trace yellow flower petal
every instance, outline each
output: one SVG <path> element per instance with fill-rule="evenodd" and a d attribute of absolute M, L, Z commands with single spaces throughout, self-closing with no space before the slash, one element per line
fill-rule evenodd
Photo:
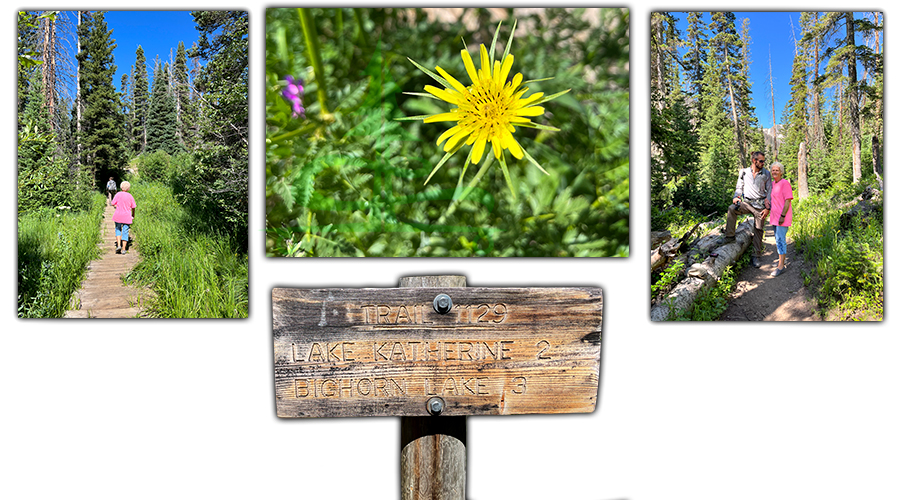
<path fill-rule="evenodd" d="M 436 69 L 440 75 L 450 83 L 453 87 L 456 90 L 462 94 L 465 94 L 467 91 L 466 87 L 440 67 L 436 67 Z"/>
<path fill-rule="evenodd" d="M 473 164 L 477 164 L 481 160 L 484 150 L 486 144 L 486 140 L 483 133 L 475 142 L 473 146 L 472 153 L 472 160 Z"/>
<path fill-rule="evenodd" d="M 521 73 L 517 73 L 514 77 L 512 81 L 512 89 L 516 89 L 522 82 L 524 77 Z"/>
<path fill-rule="evenodd" d="M 467 137 L 471 133 L 468 130 L 460 128 L 447 142 L 444 146 L 443 150 L 446 152 L 452 149 L 463 139 Z"/>
<path fill-rule="evenodd" d="M 538 92 L 524 99 L 520 99 L 516 104 L 517 107 L 525 107 L 536 101 L 541 98 L 545 94 L 542 92 Z"/>
<path fill-rule="evenodd" d="M 481 67 L 481 71 L 484 72 L 484 79 L 491 79 L 491 65 L 488 56 L 487 50 L 483 44 L 481 44 L 480 47 Z"/>
<path fill-rule="evenodd" d="M 436 97 L 452 104 L 457 104 L 460 102 L 458 98 L 446 90 L 435 87 L 427 84 L 424 88 L 425 91 L 430 93 Z"/>
<path fill-rule="evenodd" d="M 424 123 L 429 123 L 451 121 L 459 121 L 459 114 L 456 112 L 448 112 L 434 115 L 428 117 L 423 120 Z"/>
<path fill-rule="evenodd" d="M 491 139 L 491 145 L 493 150 L 494 156 L 499 160 L 501 156 L 502 150 L 501 140 L 496 136 Z"/>
<path fill-rule="evenodd" d="M 504 148 L 508 149 L 515 158 L 519 159 L 523 159 L 523 154 L 522 149 L 515 139 L 508 130 L 504 130 L 500 138 L 502 142 Z"/>
<path fill-rule="evenodd" d="M 541 116 L 544 112 L 544 108 L 540 106 L 530 106 L 514 111 L 515 115 L 520 116 Z"/>
<path fill-rule="evenodd" d="M 500 77 L 499 82 L 504 83 L 508 76 L 512 66 L 514 58 L 510 53 L 505 59 L 501 67 L 500 73 Z"/>
<path fill-rule="evenodd" d="M 436 144 L 439 145 L 445 140 L 457 133 L 462 128 L 458 125 L 449 129 L 442 134 L 437 140 Z"/>
<path fill-rule="evenodd" d="M 473 61 L 466 49 L 461 50 L 461 55 L 467 72 L 473 84 L 478 81 L 477 73 L 475 69 Z"/>

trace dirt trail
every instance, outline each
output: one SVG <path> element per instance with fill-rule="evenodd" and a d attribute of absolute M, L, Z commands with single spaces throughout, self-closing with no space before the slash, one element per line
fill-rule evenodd
<path fill-rule="evenodd" d="M 737 285 L 736 289 L 731 295 L 729 306 L 719 319 L 723 321 L 820 321 L 811 292 L 803 283 L 803 272 L 807 266 L 800 252 L 795 251 L 794 244 L 789 231 L 787 241 L 786 271 L 776 278 L 769 274 L 776 269 L 778 257 L 772 227 L 768 226 L 764 240 L 764 252 L 760 260 L 762 265 L 759 269 L 749 265 L 736 277 Z M 753 251 L 751 246 L 747 251 Z"/>
<path fill-rule="evenodd" d="M 130 246 L 127 254 L 115 254 L 115 231 L 112 219 L 115 208 L 107 204 L 101 226 L 100 257 L 89 264 L 87 275 L 80 288 L 75 294 L 72 302 L 74 309 L 67 311 L 65 317 L 70 318 L 128 318 L 141 317 L 144 298 L 150 294 L 149 290 L 125 285 L 122 281 L 122 276 L 129 272 L 140 260 L 136 247 Z"/>

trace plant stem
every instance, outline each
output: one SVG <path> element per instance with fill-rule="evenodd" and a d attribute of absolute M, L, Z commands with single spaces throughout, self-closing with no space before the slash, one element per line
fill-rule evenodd
<path fill-rule="evenodd" d="M 356 22 L 358 31 L 357 32 L 357 41 L 360 47 L 364 48 L 367 46 L 365 36 L 363 21 L 360 13 L 360 9 L 356 8 L 353 8 L 354 18 Z"/>
<path fill-rule="evenodd" d="M 445 212 L 441 216 L 437 222 L 437 226 L 443 224 L 447 218 L 455 212 L 460 202 L 467 198 L 476 185 L 480 180 L 488 169 L 492 162 L 489 157 L 488 161 L 484 161 L 482 165 L 476 174 L 469 183 L 466 188 L 459 197 L 454 196 L 451 204 Z"/>
<path fill-rule="evenodd" d="M 317 97 L 320 107 L 320 115 L 325 115 L 329 114 L 326 101 L 324 72 L 321 60 L 318 42 L 318 38 L 312 17 L 308 9 L 300 8 L 297 9 L 300 20 L 309 57 L 313 67 L 314 75 L 317 85 Z"/>

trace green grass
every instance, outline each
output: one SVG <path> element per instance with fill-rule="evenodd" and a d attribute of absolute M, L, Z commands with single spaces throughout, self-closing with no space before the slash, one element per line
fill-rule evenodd
<path fill-rule="evenodd" d="M 856 193 L 851 191 L 819 196 L 812 196 L 795 205 L 792 229 L 794 240 L 814 269 L 811 281 L 818 290 L 817 295 L 819 306 L 828 318 L 840 320 L 881 320 L 883 316 L 883 297 L 884 275 L 883 210 L 878 210 L 864 217 L 857 217 L 842 229 L 840 223 L 841 209 L 837 208 L 841 201 L 851 197 Z"/>
<path fill-rule="evenodd" d="M 127 282 L 151 286 L 156 296 L 149 304 L 150 314 L 157 317 L 176 318 L 246 318 L 248 313 L 248 258 L 225 236 L 198 232 L 192 229 L 202 225 L 176 201 L 170 188 L 163 184 L 152 182 L 135 182 L 131 190 L 138 206 L 133 227 L 136 236 L 135 243 L 142 260 L 126 278 Z"/>
<path fill-rule="evenodd" d="M 26 318 L 62 318 L 68 308 L 72 295 L 80 285 L 85 273 L 87 264 L 97 256 L 98 250 L 100 220 L 105 206 L 105 197 L 99 193 L 93 193 L 90 209 L 74 213 L 64 209 L 44 209 L 21 215 L 18 220 L 18 316 Z"/>

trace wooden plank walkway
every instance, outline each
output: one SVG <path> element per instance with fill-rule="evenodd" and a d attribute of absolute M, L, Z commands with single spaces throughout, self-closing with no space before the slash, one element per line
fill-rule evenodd
<path fill-rule="evenodd" d="M 100 257 L 89 264 L 87 276 L 71 301 L 73 309 L 67 311 L 65 317 L 70 318 L 129 318 L 144 317 L 142 306 L 145 300 L 152 293 L 149 289 L 127 286 L 122 282 L 122 278 L 141 260 L 136 247 L 130 244 L 126 255 L 115 253 L 115 230 L 113 220 L 114 207 L 107 205 L 101 225 L 101 241 L 98 245 L 100 252 Z"/>

